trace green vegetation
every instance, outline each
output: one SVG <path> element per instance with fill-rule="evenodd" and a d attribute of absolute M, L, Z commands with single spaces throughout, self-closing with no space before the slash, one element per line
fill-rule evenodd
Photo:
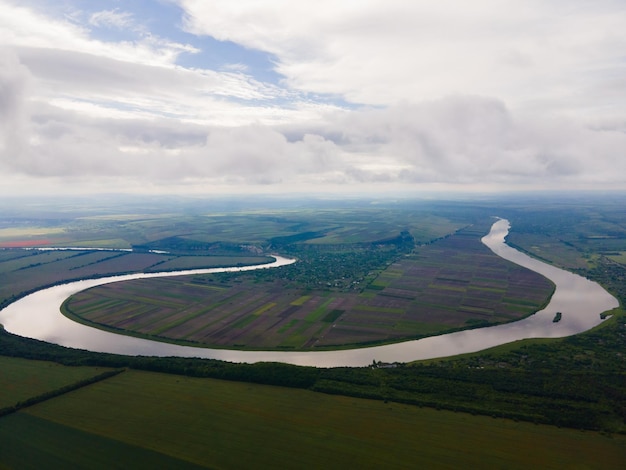
<path fill-rule="evenodd" d="M 65 365 L 130 370 L 0 418 L 0 438 L 4 444 L 0 464 L 14 468 L 19 457 L 23 468 L 42 468 L 41 462 L 59 462 L 59 466 L 114 467 L 105 455 L 119 455 L 134 462 L 164 461 L 163 466 L 177 468 L 197 462 L 210 467 L 245 465 L 249 450 L 257 451 L 257 466 L 303 466 L 301 458 L 312 466 L 353 465 L 393 468 L 421 462 L 427 468 L 458 466 L 517 468 L 622 468 L 626 457 L 626 312 L 616 308 L 602 325 L 589 332 L 557 340 L 527 340 L 464 356 L 409 364 L 378 364 L 365 368 L 319 369 L 268 363 L 235 364 L 199 359 L 128 357 L 79 351 L 15 336 L 0 329 L 0 356 L 49 361 Z M 250 278 L 259 285 L 282 281 L 294 294 L 284 289 L 250 309 L 250 313 L 283 299 L 297 309 L 320 297 L 305 319 L 290 318 L 281 328 L 295 338 L 306 331 L 308 317 L 326 325 L 345 319 L 347 310 L 330 300 L 347 294 L 372 299 L 386 291 L 404 302 L 409 295 L 393 285 L 405 277 L 404 262 L 434 263 L 446 249 L 429 259 L 425 254 L 456 238 L 436 239 L 497 214 L 513 222 L 509 241 L 526 252 L 599 282 L 626 305 L 626 267 L 617 253 L 626 252 L 626 204 L 623 196 L 597 198 L 586 195 L 536 201 L 505 200 L 468 203 L 398 204 L 376 209 L 362 231 L 346 212 L 319 209 L 320 220 L 301 226 L 303 218 L 316 219 L 315 210 L 269 215 L 245 214 L 229 233 L 226 214 L 207 218 L 218 226 L 211 232 L 209 223 L 194 225 L 192 215 L 177 218 L 110 215 L 106 217 L 38 223 L 39 227 L 72 226 L 85 228 L 75 233 L 85 240 L 123 239 L 134 245 L 176 236 L 210 243 L 229 240 L 263 249 L 273 239 L 312 232 L 326 234 L 318 238 L 303 237 L 285 248 L 301 254 L 303 270 L 284 270 L 290 277 L 272 279 L 270 271 Z M 88 253 L 81 256 L 44 257 L 21 250 L 0 250 L 0 295 L 8 302 L 16 294 L 75 275 L 72 266 L 114 266 L 127 257 L 115 253 Z M 361 255 L 375 250 L 381 257 L 363 280 L 370 288 L 352 291 L 342 285 L 311 288 L 303 283 L 338 278 L 327 262 L 345 258 L 356 279 Z M 460 270 L 435 276 L 443 294 L 436 304 L 442 309 L 449 296 L 471 291 L 478 300 L 506 289 L 505 279 L 469 289 Z M 186 282 L 209 292 L 224 292 L 238 285 L 240 277 L 226 275 Z M 404 230 L 412 236 L 417 249 L 409 255 L 398 248 Z M 60 383 L 36 388 L 39 395 L 82 379 L 68 375 Z M 0 395 L 7 404 L 24 399 L 2 388 Z M 74 455 L 57 451 L 70 441 L 82 449 Z M 523 297 L 507 294 L 510 303 L 524 307 Z M 474 303 L 466 310 L 481 314 L 488 307 Z M 381 229 L 368 239 L 366 231 L 376 229 L 376 216 L 381 218 Z M 369 208 L 363 205 L 350 210 L 364 218 Z M 420 230 L 419 218 L 437 228 Z M 275 307 L 267 307 L 257 318 L 269 316 Z M 480 314 L 470 323 L 480 326 Z M 140 373 L 139 369 L 168 375 Z M 381 309 L 401 307 L 384 304 Z"/>

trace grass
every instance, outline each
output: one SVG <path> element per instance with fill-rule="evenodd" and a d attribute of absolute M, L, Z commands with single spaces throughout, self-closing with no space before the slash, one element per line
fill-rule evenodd
<path fill-rule="evenodd" d="M 620 468 L 626 458 L 626 439 L 622 436 L 611 438 L 599 434 L 435 410 L 369 400 L 319 394 L 309 391 L 133 371 L 128 372 L 27 409 L 9 420 L 0 418 L 0 436 L 14 435 L 13 441 L 26 433 L 29 439 L 10 445 L 9 452 L 0 454 L 0 462 L 5 464 L 18 453 L 28 461 L 39 457 L 23 451 L 29 447 L 49 452 L 49 439 L 72 436 L 72 447 L 81 442 L 80 452 L 93 456 L 96 463 L 102 446 L 110 446 L 109 451 L 119 453 L 120 465 L 136 451 L 157 452 L 169 458 L 217 468 L 355 468 L 453 468 L 461 466 L 469 468 Z"/>

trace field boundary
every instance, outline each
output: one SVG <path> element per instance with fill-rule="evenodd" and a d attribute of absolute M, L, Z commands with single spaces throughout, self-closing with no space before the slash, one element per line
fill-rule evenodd
<path fill-rule="evenodd" d="M 23 409 L 43 402 L 48 400 L 102 381 L 118 375 L 127 369 L 117 369 L 115 370 L 107 371 L 92 377 L 43 393 L 18 402 L 13 405 L 1 408 L 0 409 L 0 418 L 7 415 L 14 413 Z"/>

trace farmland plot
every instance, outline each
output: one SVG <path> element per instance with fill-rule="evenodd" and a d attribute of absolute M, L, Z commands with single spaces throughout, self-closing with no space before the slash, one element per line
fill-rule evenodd
<path fill-rule="evenodd" d="M 179 278 L 145 279 L 96 287 L 73 296 L 64 306 L 66 313 L 97 326 L 136 335 L 187 344 L 246 349 L 303 349 L 347 347 L 397 341 L 468 328 L 512 321 L 533 313 L 546 304 L 553 290 L 552 283 L 540 275 L 501 259 L 479 241 L 487 226 L 467 228 L 429 245 L 422 246 L 388 266 L 359 291 L 346 292 L 329 289 L 306 289 L 284 279 L 258 280 L 252 275 L 224 278 L 208 275 Z"/>

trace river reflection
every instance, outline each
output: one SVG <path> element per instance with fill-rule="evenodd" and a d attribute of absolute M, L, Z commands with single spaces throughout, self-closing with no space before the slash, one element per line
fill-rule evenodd
<path fill-rule="evenodd" d="M 295 261 L 277 256 L 274 263 L 257 266 L 129 275 L 74 282 L 42 290 L 21 299 L 0 311 L 0 322 L 9 332 L 66 346 L 93 351 L 132 355 L 198 357 L 249 363 L 267 361 L 322 367 L 350 366 L 355 367 L 371 364 L 373 360 L 387 362 L 406 362 L 473 352 L 524 338 L 569 336 L 589 329 L 601 322 L 600 313 L 618 307 L 618 301 L 599 285 L 582 277 L 536 260 L 506 245 L 505 238 L 510 226 L 507 220 L 501 219 L 493 224 L 489 234 L 481 241 L 499 256 L 544 275 L 557 285 L 549 304 L 544 310 L 517 322 L 485 328 L 464 331 L 384 346 L 336 351 L 295 352 L 273 351 L 240 351 L 180 346 L 110 333 L 73 322 L 60 313 L 60 306 L 66 298 L 82 290 L 102 284 L 132 279 L 280 267 Z M 561 321 L 556 324 L 552 321 L 557 311 L 563 312 Z"/>

